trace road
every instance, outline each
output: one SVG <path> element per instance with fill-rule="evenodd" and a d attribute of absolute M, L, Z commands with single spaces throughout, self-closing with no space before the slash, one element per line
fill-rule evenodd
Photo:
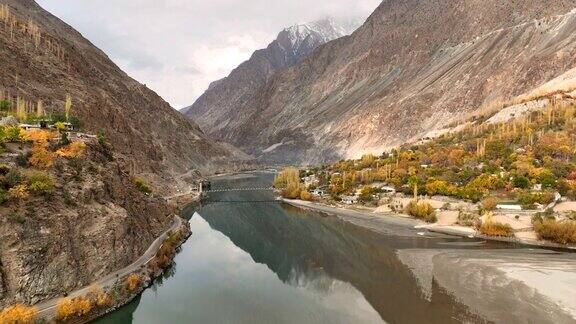
<path fill-rule="evenodd" d="M 108 288 L 113 286 L 119 278 L 122 278 L 138 270 L 153 259 L 165 240 L 168 236 L 169 232 L 173 232 L 179 229 L 183 223 L 183 219 L 175 215 L 172 226 L 154 241 L 142 256 L 130 265 L 126 267 L 111 273 L 90 285 L 75 291 L 68 295 L 69 298 L 73 298 L 87 295 L 93 285 L 98 285 L 104 289 Z M 39 317 L 49 319 L 54 317 L 58 301 L 62 298 L 56 298 L 36 304 L 35 307 L 37 308 Z"/>

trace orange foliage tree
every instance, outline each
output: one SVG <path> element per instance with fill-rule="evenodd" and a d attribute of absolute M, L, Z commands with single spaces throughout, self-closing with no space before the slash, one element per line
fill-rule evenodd
<path fill-rule="evenodd" d="M 83 142 L 79 141 L 75 141 L 61 148 L 56 152 L 57 156 L 64 158 L 77 158 L 82 157 L 86 150 L 86 144 Z"/>
<path fill-rule="evenodd" d="M 87 315 L 92 309 L 92 303 L 90 299 L 82 297 L 78 297 L 73 299 L 67 298 L 62 299 L 58 301 L 57 305 L 56 314 L 56 319 L 63 321 L 68 320 L 74 317 L 79 317 Z"/>
<path fill-rule="evenodd" d="M 43 145 L 40 143 L 35 143 L 32 149 L 32 154 L 28 162 L 33 166 L 42 169 L 48 169 L 53 165 L 54 161 L 54 153 L 48 150 L 47 146 Z"/>
<path fill-rule="evenodd" d="M 30 324 L 35 323 L 38 315 L 38 310 L 34 307 L 29 307 L 19 304 L 5 308 L 5 309 L 0 312 L 0 323 L 7 324 Z"/>

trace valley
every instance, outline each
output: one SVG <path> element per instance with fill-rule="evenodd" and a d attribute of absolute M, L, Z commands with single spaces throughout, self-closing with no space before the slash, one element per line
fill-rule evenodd
<path fill-rule="evenodd" d="M 120 0 L 113 6 L 63 0 L 0 0 L 0 324 L 83 323 L 570 323 L 576 322 L 576 117 L 576 1 L 384 0 L 324 1 L 302 9 L 282 0 L 270 7 L 249 1 L 242 4 L 190 0 L 163 2 Z"/>

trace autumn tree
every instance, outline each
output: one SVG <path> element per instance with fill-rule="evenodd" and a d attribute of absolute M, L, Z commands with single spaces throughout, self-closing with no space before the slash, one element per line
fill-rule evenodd
<path fill-rule="evenodd" d="M 142 279 L 140 275 L 135 273 L 128 276 L 128 277 L 125 281 L 124 286 L 129 292 L 133 292 L 134 291 L 140 286 Z"/>
<path fill-rule="evenodd" d="M 83 297 L 78 297 L 71 299 L 69 298 L 65 298 L 58 301 L 56 311 L 56 318 L 61 321 L 69 320 L 75 317 L 80 317 L 85 316 L 90 313 L 93 308 L 92 302 L 89 298 Z"/>
<path fill-rule="evenodd" d="M 40 169 L 49 169 L 53 165 L 54 161 L 54 153 L 49 150 L 48 147 L 40 144 L 34 144 L 31 153 L 32 153 L 29 159 L 29 163 L 33 166 Z"/>
<path fill-rule="evenodd" d="M 28 307 L 21 304 L 17 304 L 6 308 L 0 312 L 0 323 L 7 324 L 30 324 L 35 323 L 38 316 L 38 310 L 34 307 Z"/>
<path fill-rule="evenodd" d="M 59 157 L 72 159 L 70 158 L 79 158 L 83 156 L 86 150 L 86 145 L 84 142 L 80 141 L 75 141 L 59 149 L 55 154 Z"/>

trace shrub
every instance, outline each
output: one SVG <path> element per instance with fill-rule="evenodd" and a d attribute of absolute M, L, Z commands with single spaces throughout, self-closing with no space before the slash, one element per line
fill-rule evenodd
<path fill-rule="evenodd" d="M 23 178 L 21 172 L 16 169 L 12 169 L 4 176 L 3 183 L 6 188 L 11 188 L 17 185 L 22 183 Z"/>
<path fill-rule="evenodd" d="M 525 189 L 529 187 L 530 185 L 529 179 L 523 176 L 515 176 L 513 180 L 513 184 L 515 188 Z"/>
<path fill-rule="evenodd" d="M 19 153 L 17 157 L 16 158 L 16 164 L 21 167 L 27 167 L 28 165 L 28 161 L 30 157 L 30 155 L 29 154 Z"/>
<path fill-rule="evenodd" d="M 540 239 L 546 240 L 561 244 L 572 244 L 576 243 L 576 221 L 568 220 L 563 221 L 559 221 L 552 219 L 545 219 L 543 220 L 534 222 L 534 229 Z"/>
<path fill-rule="evenodd" d="M 35 323 L 38 316 L 38 310 L 34 307 L 29 307 L 19 304 L 5 308 L 5 309 L 0 312 L 0 323 L 7 324 L 26 324 Z"/>
<path fill-rule="evenodd" d="M 4 204 L 7 200 L 8 202 L 8 194 L 5 189 L 0 188 L 0 205 Z"/>
<path fill-rule="evenodd" d="M 363 203 L 368 203 L 374 201 L 374 193 L 375 195 L 377 191 L 373 188 L 370 186 L 364 186 L 361 190 L 358 200 Z"/>
<path fill-rule="evenodd" d="M 99 146 L 100 144 L 101 152 L 110 162 L 114 159 L 112 151 L 112 146 L 108 143 L 104 133 L 101 130 L 97 135 Z"/>
<path fill-rule="evenodd" d="M 143 179 L 136 177 L 134 179 L 133 177 L 133 182 L 136 186 L 139 191 L 143 193 L 148 195 L 152 193 L 152 189 L 151 188 Z"/>
<path fill-rule="evenodd" d="M 479 215 L 462 211 L 460 211 L 459 214 L 457 221 L 457 224 L 461 226 L 471 227 L 475 227 L 478 223 L 479 219 Z"/>
<path fill-rule="evenodd" d="M 48 173 L 42 172 L 32 172 L 28 177 L 28 184 L 30 191 L 35 194 L 42 195 L 52 195 L 54 192 L 54 184 L 52 179 Z"/>
<path fill-rule="evenodd" d="M 59 300 L 57 304 L 56 315 L 57 320 L 64 321 L 68 320 L 75 317 L 80 317 L 89 314 L 93 306 L 91 300 L 87 298 L 82 297 L 78 297 L 73 299 L 66 298 Z"/>
<path fill-rule="evenodd" d="M 79 158 L 83 156 L 86 150 L 86 144 L 83 142 L 79 141 L 75 141 L 61 148 L 56 152 L 57 156 L 64 158 Z"/>
<path fill-rule="evenodd" d="M 498 204 L 498 200 L 496 198 L 492 197 L 488 197 L 482 201 L 482 208 L 487 211 L 491 211 L 495 210 Z"/>
<path fill-rule="evenodd" d="M 18 126 L 10 126 L 5 128 L 6 136 L 6 140 L 9 142 L 20 142 L 24 140 L 26 136 L 26 134 L 24 130 L 23 130 Z"/>
<path fill-rule="evenodd" d="M 129 276 L 128 277 L 125 281 L 124 287 L 130 292 L 132 292 L 136 290 L 140 285 L 142 280 L 141 276 L 138 274 L 134 273 Z"/>
<path fill-rule="evenodd" d="M 305 190 L 303 191 L 302 191 L 300 195 L 300 199 L 306 201 L 311 201 L 312 199 L 312 194 Z"/>
<path fill-rule="evenodd" d="M 0 100 L 0 111 L 1 111 L 5 112 L 10 110 L 11 104 L 11 102 L 6 100 Z"/>
<path fill-rule="evenodd" d="M 17 201 L 26 200 L 29 196 L 28 187 L 25 185 L 21 184 L 9 189 L 8 194 L 10 199 Z"/>
<path fill-rule="evenodd" d="M 24 224 L 26 220 L 25 219 L 23 216 L 15 212 L 13 212 L 8 215 L 8 220 L 12 222 L 23 224 Z"/>
<path fill-rule="evenodd" d="M 488 214 L 485 221 L 481 224 L 480 228 L 480 232 L 485 235 L 499 237 L 514 237 L 514 232 L 512 228 L 509 224 L 504 224 L 497 222 L 493 221 L 492 214 Z"/>
<path fill-rule="evenodd" d="M 102 307 L 106 306 L 110 304 L 110 297 L 102 288 L 102 287 L 97 284 L 95 284 L 90 287 L 90 291 L 88 295 L 88 296 L 94 305 L 98 307 Z"/>
<path fill-rule="evenodd" d="M 411 201 L 406 208 L 407 214 L 416 218 L 421 219 L 429 223 L 433 223 L 437 221 L 435 210 L 433 208 L 429 203 L 423 202 Z"/>

